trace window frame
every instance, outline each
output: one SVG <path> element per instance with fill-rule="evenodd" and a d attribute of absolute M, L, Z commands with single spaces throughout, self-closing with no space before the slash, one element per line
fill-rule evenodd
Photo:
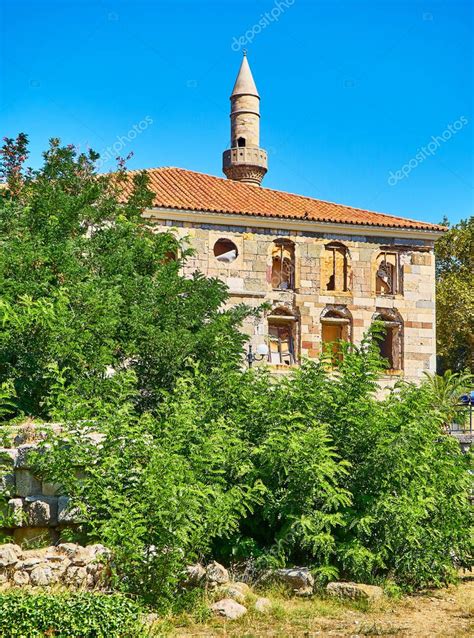
<path fill-rule="evenodd" d="M 268 361 L 270 365 L 288 366 L 297 365 L 298 361 L 297 350 L 299 321 L 298 317 L 289 310 L 285 308 L 276 308 L 266 317 L 267 327 L 268 357 Z M 272 341 L 271 330 L 288 330 L 288 350 L 283 353 L 281 348 L 283 341 L 279 336 L 277 337 L 278 349 L 278 361 L 274 361 L 272 355 L 276 354 L 272 349 Z M 283 359 L 286 355 L 289 359 L 287 362 Z"/>
<path fill-rule="evenodd" d="M 325 344 L 337 344 L 337 341 L 343 341 L 348 343 L 352 343 L 353 337 L 353 320 L 352 315 L 346 306 L 340 306 L 328 305 L 322 312 L 320 317 L 321 333 L 321 350 L 324 354 L 325 348 Z M 340 326 L 341 334 L 337 340 L 326 341 L 323 337 L 325 327 L 333 325 Z M 341 349 L 332 347 L 334 358 L 341 359 Z"/>
<path fill-rule="evenodd" d="M 272 249 L 271 258 L 272 262 L 271 267 L 271 282 L 272 290 L 289 290 L 294 291 L 296 287 L 296 256 L 295 258 L 296 250 L 295 244 L 292 240 L 285 238 L 277 238 L 272 243 Z M 275 263 L 278 258 L 280 263 L 279 274 L 279 281 L 277 285 L 274 284 L 275 272 L 276 272 Z M 288 274 L 289 272 L 287 279 L 283 280 L 284 267 L 284 263 L 289 261 Z M 287 250 L 290 254 L 290 259 L 284 257 L 284 251 Z M 287 287 L 281 287 L 284 282 L 288 283 Z M 279 255 L 274 254 L 276 249 L 279 249 Z"/>
<path fill-rule="evenodd" d="M 227 237 L 220 237 L 215 240 L 212 249 L 213 258 L 221 264 L 230 264 L 236 261 L 239 256 L 239 249 L 236 243 L 231 239 Z M 227 243 L 229 250 L 216 254 L 216 246 L 221 243 Z M 226 260 L 220 258 L 224 255 L 233 251 L 235 250 L 235 256 L 231 259 Z"/>
<path fill-rule="evenodd" d="M 403 294 L 403 271 L 401 263 L 400 252 L 389 248 L 382 248 L 376 258 L 375 283 L 375 295 L 381 297 L 394 297 Z M 379 279 L 383 282 L 379 274 L 382 262 L 393 268 L 392 281 L 390 291 L 386 292 L 378 288 L 378 283 Z M 393 256 L 395 263 L 391 264 L 387 259 L 388 256 Z"/>
<path fill-rule="evenodd" d="M 372 320 L 382 323 L 385 327 L 385 332 L 382 339 L 378 340 L 378 345 L 382 358 L 388 361 L 390 365 L 386 371 L 388 374 L 401 373 L 404 369 L 404 322 L 399 312 L 395 309 L 388 309 L 382 308 L 377 310 Z M 391 343 L 391 353 L 390 357 L 384 356 L 382 349 L 382 344 L 384 344 L 389 334 Z"/>
<path fill-rule="evenodd" d="M 338 241 L 334 241 L 324 245 L 324 252 L 325 268 L 322 270 L 326 281 L 323 283 L 322 290 L 331 293 L 345 293 L 350 292 L 350 273 L 349 269 L 350 253 L 348 247 L 343 243 Z M 339 278 L 337 277 L 336 256 L 337 253 L 342 254 L 343 261 L 342 272 L 342 279 L 343 283 L 342 288 L 337 288 L 337 282 Z M 331 269 L 331 273 L 330 276 L 326 266 L 327 260 L 328 262 L 326 252 L 332 252 Z M 331 279 L 333 279 L 333 286 L 329 288 Z"/>

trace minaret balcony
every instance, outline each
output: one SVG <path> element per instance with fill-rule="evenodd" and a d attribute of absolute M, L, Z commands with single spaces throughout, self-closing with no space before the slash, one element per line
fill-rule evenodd
<path fill-rule="evenodd" d="M 244 165 L 261 167 L 266 170 L 268 167 L 268 156 L 266 150 L 256 147 L 233 147 L 223 152 L 223 165 L 224 173 L 226 168 L 233 166 Z"/>

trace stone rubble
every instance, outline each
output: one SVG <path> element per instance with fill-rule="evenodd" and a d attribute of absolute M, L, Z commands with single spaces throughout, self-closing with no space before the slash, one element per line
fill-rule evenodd
<path fill-rule="evenodd" d="M 47 587 L 57 584 L 72 588 L 99 589 L 106 585 L 108 572 L 107 566 L 112 554 L 103 545 L 97 544 L 84 547 L 73 543 L 67 543 L 40 549 L 23 550 L 19 545 L 11 544 L 0 545 L 0 583 L 2 587 L 15 586 L 22 586 Z"/>
<path fill-rule="evenodd" d="M 302 596 L 308 596 L 313 593 L 314 583 L 314 579 L 308 568 L 304 567 L 298 567 L 294 568 L 276 569 L 269 573 L 266 579 L 282 584 L 289 588 L 295 595 Z"/>
<path fill-rule="evenodd" d="M 348 582 L 330 582 L 326 588 L 328 594 L 333 597 L 355 600 L 363 600 L 374 601 L 380 599 L 383 595 L 383 590 L 381 587 L 368 585 L 360 583 Z"/>
<path fill-rule="evenodd" d="M 20 544 L 32 540 L 53 543 L 58 541 L 62 528 L 66 526 L 73 526 L 81 522 L 81 514 L 79 508 L 72 506 L 69 498 L 61 493 L 61 486 L 37 475 L 33 467 L 35 454 L 42 454 L 46 451 L 37 440 L 36 442 L 20 443 L 15 447 L 0 447 L 0 494 L 7 497 L 7 504 L 0 509 L 0 516 L 4 521 L 0 526 L 3 532 L 11 535 L 14 542 Z M 40 441 L 41 433 L 37 434 Z"/>
<path fill-rule="evenodd" d="M 229 620 L 235 620 L 241 617 L 247 613 L 247 608 L 234 600 L 230 598 L 225 598 L 211 605 L 211 610 L 217 615 L 225 618 Z"/>
<path fill-rule="evenodd" d="M 206 568 L 206 579 L 208 586 L 213 587 L 227 583 L 230 581 L 229 573 L 223 566 L 215 561 L 212 561 Z"/>

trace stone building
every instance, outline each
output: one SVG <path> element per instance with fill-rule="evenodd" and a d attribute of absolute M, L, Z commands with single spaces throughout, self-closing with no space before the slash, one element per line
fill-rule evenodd
<path fill-rule="evenodd" d="M 358 342 L 374 320 L 384 321 L 387 330 L 380 349 L 389 362 L 388 376 L 417 380 L 422 372 L 435 370 L 435 287 L 434 242 L 443 230 L 438 226 L 260 187 L 267 168 L 267 152 L 260 147 L 260 98 L 245 55 L 231 97 L 231 147 L 223 153 L 223 170 L 227 179 L 172 167 L 149 169 L 151 186 L 156 194 L 154 206 L 144 214 L 160 229 L 174 227 L 179 236 L 188 237 L 196 255 L 186 263 L 185 271 L 190 273 L 199 268 L 205 275 L 220 277 L 231 291 L 230 303 L 245 303 L 254 306 L 267 302 L 271 307 L 260 320 L 249 321 L 245 328 L 254 351 L 266 343 L 270 351 L 265 358 L 276 372 L 297 364 L 305 357 L 316 358 L 339 339 Z"/>

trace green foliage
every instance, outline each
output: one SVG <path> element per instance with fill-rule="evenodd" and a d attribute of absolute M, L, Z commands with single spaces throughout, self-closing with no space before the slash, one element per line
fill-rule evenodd
<path fill-rule="evenodd" d="M 8 188 L 0 190 L 0 383 L 12 382 L 16 393 L 15 406 L 7 417 L 22 414 L 48 419 L 48 399 L 53 378 L 48 370 L 56 365 L 68 382 L 81 383 L 83 397 L 102 396 L 105 371 L 133 369 L 136 375 L 138 408 L 155 409 L 163 389 L 171 389 L 181 373 L 198 361 L 205 371 L 224 364 L 238 366 L 245 337 L 237 330 L 248 311 L 243 307 L 223 310 L 228 291 L 218 279 L 209 279 L 196 272 L 192 278 L 185 278 L 179 270 L 191 251 L 170 232 L 157 233 L 144 223 L 141 212 L 152 203 L 153 193 L 148 189 L 146 173 L 125 174 L 122 164 L 116 174 L 98 176 L 94 170 L 95 153 L 78 154 L 72 146 L 62 146 L 54 139 L 45 154 L 43 167 L 36 171 L 23 171 L 22 164 L 26 156 L 25 138 L 7 141 L 2 150 L 3 169 L 8 179 Z"/>
<path fill-rule="evenodd" d="M 37 592 L 33 593 L 20 590 L 11 590 L 0 593 L 0 635 L 4 638 L 42 638 L 48 636 L 58 638 L 70 638 L 74 636 L 84 638 L 136 638 L 145 637 L 146 633 L 139 620 L 142 610 L 139 605 L 121 595 L 110 595 L 80 592 L 74 593 L 55 593 Z"/>
<path fill-rule="evenodd" d="M 474 270 L 474 216 L 450 228 L 435 244 L 435 248 L 437 263 L 437 338 L 441 372 L 450 369 L 457 371 L 461 371 L 467 368 L 474 373 L 474 291 L 472 283 L 472 274 Z"/>
<path fill-rule="evenodd" d="M 474 375 L 467 372 L 462 372 L 454 373 L 449 369 L 442 375 L 432 375 L 425 373 L 426 380 L 430 384 L 433 395 L 436 399 L 437 408 L 442 412 L 445 425 L 449 425 L 454 421 L 465 421 L 468 417 L 468 410 L 459 409 L 459 401 L 461 396 L 471 391 L 474 381 Z"/>
<path fill-rule="evenodd" d="M 70 420 L 67 431 L 53 441 L 47 455 L 40 455 L 43 473 L 62 484 L 83 512 L 84 522 L 80 530 L 84 538 L 108 544 L 117 552 L 116 585 L 143 596 L 146 600 L 166 607 L 177 593 L 182 564 L 210 555 L 228 561 L 252 558 L 262 567 L 309 563 L 321 582 L 338 576 L 376 583 L 388 578 L 409 589 L 441 584 L 455 578 L 455 566 L 472 564 L 472 512 L 467 497 L 472 484 L 470 457 L 461 453 L 458 442 L 444 433 L 445 408 L 437 408 L 433 383 L 428 379 L 420 386 L 400 382 L 384 399 L 377 398 L 377 383 L 382 365 L 371 334 L 359 347 L 345 346 L 344 357 L 335 369 L 327 361 L 309 362 L 277 383 L 264 372 L 221 370 L 203 374 L 197 367 L 178 380 L 175 388 L 165 394 L 155 415 L 135 413 L 135 385 L 129 373 L 113 377 L 107 400 L 88 406 L 70 385 L 57 391 L 55 417 Z M 103 434 L 101 442 L 90 439 L 91 430 Z M 86 468 L 78 479 L 77 466 Z"/>
<path fill-rule="evenodd" d="M 36 455 L 37 471 L 45 478 L 60 484 L 82 516 L 80 525 L 70 533 L 83 542 L 102 542 L 114 551 L 113 586 L 163 610 L 175 606 L 185 563 L 213 556 L 228 561 L 251 560 L 259 567 L 309 564 L 320 582 L 339 577 L 372 582 L 393 581 L 398 586 L 416 588 L 448 582 L 455 576 L 455 567 L 472 565 L 471 456 L 461 454 L 458 443 L 444 432 L 454 396 L 467 377 L 452 375 L 441 379 L 426 379 L 418 386 L 400 382 L 381 399 L 379 383 L 384 366 L 376 341 L 380 332 L 377 325 L 358 347 L 341 343 L 342 358 L 308 362 L 278 381 L 265 370 L 241 370 L 245 338 L 238 330 L 248 308 L 223 309 L 229 294 L 222 283 L 198 273 L 186 279 L 180 270 L 190 251 L 171 233 L 153 233 L 140 216 L 151 200 L 144 173 L 126 177 L 122 165 L 114 176 L 96 176 L 93 153 L 86 156 L 53 140 L 40 170 L 33 173 L 22 171 L 26 140 L 8 141 L 3 152 L 9 187 L 0 198 L 0 326 L 0 419 L 30 415 L 63 423 L 63 431 L 47 438 L 47 453 Z M 441 276 L 460 268 L 465 250 L 441 267 Z"/>
<path fill-rule="evenodd" d="M 217 538 L 224 538 L 238 528 L 240 522 L 261 498 L 263 485 L 244 474 L 234 477 L 235 465 L 245 456 L 246 448 L 238 434 L 222 419 L 205 421 L 206 402 L 211 402 L 211 396 L 203 394 L 204 380 L 197 370 L 193 376 L 182 377 L 166 398 L 158 416 L 135 413 L 135 385 L 132 372 L 116 375 L 111 381 L 115 388 L 109 393 L 109 403 L 82 407 L 73 387 L 62 390 L 65 412 L 55 411 L 57 417 L 71 418 L 66 431 L 48 441 L 48 455 L 38 455 L 38 466 L 43 474 L 60 483 L 83 513 L 84 522 L 77 531 L 88 540 L 98 540 L 115 551 L 115 586 L 137 594 L 161 607 L 171 604 L 185 563 L 209 552 L 212 541 Z M 84 468 L 78 477 L 77 467 Z"/>
<path fill-rule="evenodd" d="M 269 492 L 264 506 L 242 525 L 243 537 L 236 544 L 249 548 L 248 534 L 257 545 L 251 548 L 254 555 L 258 549 L 278 555 L 291 563 L 312 562 L 318 575 L 334 577 L 336 567 L 340 575 L 359 580 L 373 582 L 389 576 L 405 586 L 414 588 L 446 582 L 454 577 L 453 559 L 466 566 L 472 565 L 472 511 L 467 497 L 472 486 L 471 457 L 462 454 L 457 441 L 442 433 L 445 414 L 443 406 L 437 407 L 437 398 L 432 383 L 425 381 L 420 387 L 402 382 L 381 401 L 377 396 L 377 382 L 382 365 L 371 335 L 358 347 L 345 346 L 344 358 L 335 370 L 328 367 L 327 362 L 308 362 L 298 371 L 277 385 L 250 386 L 255 390 L 254 400 L 246 396 L 240 406 L 241 416 L 251 427 L 257 454 L 268 450 L 269 459 L 258 459 L 257 470 Z M 281 434 L 281 444 L 273 449 L 268 447 L 266 436 L 273 440 L 272 422 Z M 291 422 L 305 425 L 296 436 L 296 444 L 286 425 Z M 338 464 L 328 473 L 328 454 Z M 318 424 L 319 438 L 315 438 L 312 424 Z M 319 450 L 321 445 L 326 446 L 326 459 Z M 264 433 L 263 444 L 259 441 L 259 431 Z M 301 458 L 295 451 L 305 451 Z"/>

